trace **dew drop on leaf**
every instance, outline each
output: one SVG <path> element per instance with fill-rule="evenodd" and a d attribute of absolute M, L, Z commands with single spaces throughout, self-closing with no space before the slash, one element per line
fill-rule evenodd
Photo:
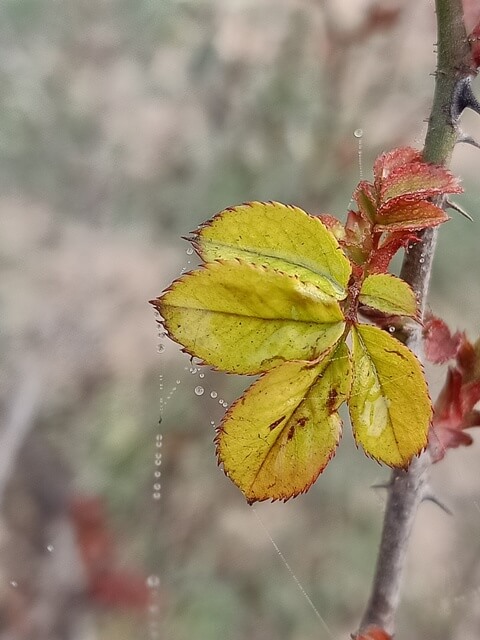
<path fill-rule="evenodd" d="M 363 131 L 361 128 L 357 128 L 353 133 L 354 137 L 358 139 L 362 138 L 363 136 Z"/>
<path fill-rule="evenodd" d="M 204 388 L 202 386 L 199 386 L 195 387 L 194 391 L 197 396 L 200 396 L 204 394 Z"/>
<path fill-rule="evenodd" d="M 212 399 L 216 399 L 218 395 L 219 394 L 215 391 L 212 391 L 210 394 L 210 395 Z"/>
<path fill-rule="evenodd" d="M 193 248 L 190 247 L 186 249 L 186 254 L 188 255 L 192 255 L 193 253 Z"/>

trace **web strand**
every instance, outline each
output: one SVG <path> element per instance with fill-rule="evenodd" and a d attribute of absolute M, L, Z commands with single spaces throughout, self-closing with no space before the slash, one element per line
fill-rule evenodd
<path fill-rule="evenodd" d="M 294 581 L 299 590 L 311 608 L 330 638 L 334 640 L 334 636 L 330 628 L 320 613 L 303 586 L 295 574 L 282 552 L 268 530 L 266 526 L 257 511 L 252 506 L 252 510 L 256 517 L 261 527 L 270 541 L 279 557 Z"/>

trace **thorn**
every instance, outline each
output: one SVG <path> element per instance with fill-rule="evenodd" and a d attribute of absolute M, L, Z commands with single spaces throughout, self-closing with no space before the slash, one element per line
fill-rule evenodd
<path fill-rule="evenodd" d="M 472 217 L 463 209 L 456 203 L 453 202 L 447 198 L 446 197 L 445 202 L 445 203 L 447 207 L 456 211 L 472 222 L 474 221 Z"/>
<path fill-rule="evenodd" d="M 457 139 L 457 143 L 462 143 L 469 144 L 475 147 L 476 148 L 480 149 L 480 143 L 476 141 L 473 137 L 468 135 L 461 132 Z"/>
<path fill-rule="evenodd" d="M 429 501 L 435 504 L 443 511 L 448 515 L 452 516 L 453 512 L 441 501 L 434 494 L 428 493 L 422 498 L 422 502 L 427 501 Z"/>
<path fill-rule="evenodd" d="M 371 485 L 370 489 L 390 489 L 392 485 L 393 484 L 389 481 L 388 483 L 384 483 Z"/>
<path fill-rule="evenodd" d="M 451 114 L 453 122 L 457 122 L 464 109 L 469 108 L 480 115 L 480 104 L 473 92 L 471 85 L 471 78 L 468 76 L 460 79 L 455 86 L 451 109 Z"/>

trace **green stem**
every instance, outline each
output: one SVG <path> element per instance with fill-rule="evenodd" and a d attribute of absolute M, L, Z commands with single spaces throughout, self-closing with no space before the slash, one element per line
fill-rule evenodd
<path fill-rule="evenodd" d="M 371 626 L 378 626 L 393 635 L 395 625 L 395 616 L 399 604 L 405 563 L 409 540 L 418 507 L 424 498 L 428 483 L 428 472 L 431 462 L 428 451 L 412 462 L 408 470 L 393 470 L 391 478 L 375 575 L 369 601 L 360 626 L 360 631 L 365 631 Z M 448 164 L 458 137 L 457 114 L 454 110 L 458 86 L 471 72 L 466 63 L 469 55 L 469 46 L 463 20 L 462 0 L 436 0 L 438 44 L 437 66 L 434 98 L 423 153 L 426 161 L 438 164 Z M 424 231 L 420 242 L 407 252 L 402 266 L 401 277 L 411 285 L 417 296 L 422 317 L 424 313 L 437 237 L 437 229 L 429 229 Z M 417 324 L 409 329 L 405 343 L 422 359 L 422 342 L 421 327 Z"/>

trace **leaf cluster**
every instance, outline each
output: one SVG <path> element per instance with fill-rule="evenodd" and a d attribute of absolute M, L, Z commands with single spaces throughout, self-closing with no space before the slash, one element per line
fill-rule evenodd
<path fill-rule="evenodd" d="M 400 148 L 379 157 L 374 164 L 374 181 L 361 181 L 354 193 L 357 210 L 349 212 L 345 226 L 331 216 L 312 216 L 298 208 L 274 202 L 254 202 L 224 210 L 194 232 L 191 241 L 203 263 L 200 268 L 180 277 L 152 304 L 159 312 L 169 336 L 206 364 L 225 372 L 260 376 L 228 410 L 216 434 L 217 454 L 226 474 L 238 485 L 250 503 L 264 499 L 286 500 L 308 490 L 334 454 L 342 433 L 342 421 L 337 411 L 344 402 L 348 405 L 355 440 L 370 457 L 394 467 L 407 467 L 413 456 L 425 449 L 433 410 L 420 363 L 411 351 L 387 331 L 361 320 L 361 311 L 370 310 L 370 317 L 384 323 L 385 318 L 418 320 L 415 294 L 406 282 L 385 272 L 394 253 L 416 240 L 415 232 L 444 222 L 448 217 L 432 199 L 461 189 L 449 170 L 425 163 L 413 148 Z"/>

